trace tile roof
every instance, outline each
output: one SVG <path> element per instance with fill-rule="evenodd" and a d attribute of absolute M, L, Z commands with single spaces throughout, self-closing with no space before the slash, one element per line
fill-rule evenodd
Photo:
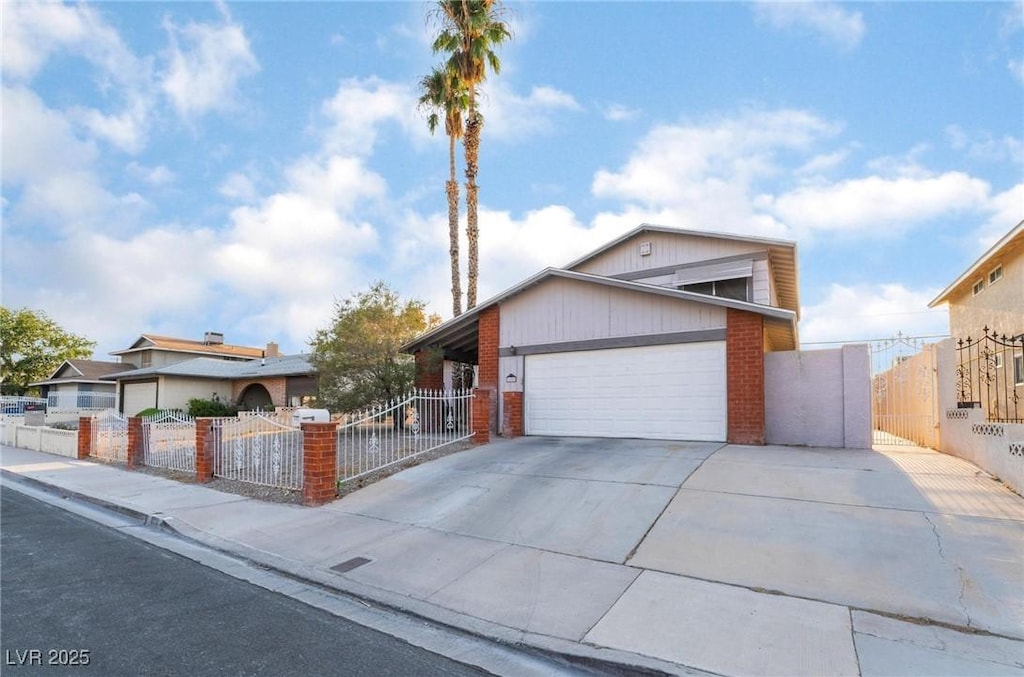
<path fill-rule="evenodd" d="M 110 355 L 118 355 L 152 349 L 156 349 L 177 352 L 187 352 L 250 358 L 260 358 L 263 354 L 263 349 L 254 347 L 212 343 L 150 334 L 143 334 L 134 342 L 130 348 L 111 352 Z M 150 345 L 139 345 L 144 341 L 148 341 Z"/>
<path fill-rule="evenodd" d="M 249 360 L 244 362 L 223 360 L 214 358 L 196 358 L 168 365 L 123 371 L 104 377 L 104 380 L 132 380 L 155 376 L 178 376 L 217 379 L 253 379 L 283 376 L 312 375 L 317 373 L 306 355 L 281 356 L 283 357 Z"/>

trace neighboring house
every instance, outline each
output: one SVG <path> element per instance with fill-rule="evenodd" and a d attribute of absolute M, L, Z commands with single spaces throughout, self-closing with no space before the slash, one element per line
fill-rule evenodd
<path fill-rule="evenodd" d="M 138 368 L 160 367 L 199 357 L 205 357 L 223 360 L 243 361 L 250 360 L 264 356 L 264 349 L 252 347 L 225 344 L 221 333 L 207 331 L 203 341 L 199 341 L 146 334 L 140 336 L 129 348 L 111 352 L 110 355 L 119 356 L 122 362 Z"/>
<path fill-rule="evenodd" d="M 264 357 L 242 362 L 203 357 L 190 359 L 163 366 L 129 370 L 107 376 L 105 380 L 117 382 L 119 396 L 118 409 L 130 416 L 148 408 L 187 410 L 189 399 L 216 399 L 237 405 L 244 409 L 269 409 L 278 406 L 298 406 L 308 404 L 316 395 L 316 381 L 315 370 L 304 355 Z"/>
<path fill-rule="evenodd" d="M 948 303 L 950 332 L 957 349 L 958 372 L 957 377 L 958 400 L 963 404 L 972 403 L 985 409 L 990 420 L 1024 420 L 1024 221 L 1021 221 L 960 275 L 929 304 L 929 308 Z"/>
<path fill-rule="evenodd" d="M 108 375 L 123 371 L 125 367 L 123 363 L 80 359 L 71 359 L 63 362 L 47 379 L 29 384 L 40 388 L 41 396 L 48 400 L 48 408 L 52 410 L 91 409 L 104 409 L 113 407 L 115 394 L 115 385 L 101 379 Z"/>
<path fill-rule="evenodd" d="M 795 242 L 643 225 L 562 268 L 548 268 L 407 344 L 403 349 L 417 356 L 418 386 L 442 388 L 445 371 L 437 367 L 438 351 L 448 360 L 478 365 L 478 387 L 500 393 L 492 402 L 492 422 L 500 421 L 504 434 L 599 436 L 702 440 L 760 444 L 765 441 L 764 352 L 797 350 L 799 309 Z"/>
<path fill-rule="evenodd" d="M 955 339 L 980 338 L 986 329 L 1010 336 L 1024 332 L 1024 221 L 1021 221 L 930 302 L 928 307 L 933 308 L 942 304 L 949 304 L 950 335 Z"/>

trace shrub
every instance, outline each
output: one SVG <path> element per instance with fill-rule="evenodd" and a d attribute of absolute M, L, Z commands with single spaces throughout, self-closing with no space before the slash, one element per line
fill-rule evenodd
<path fill-rule="evenodd" d="M 213 417 L 236 416 L 238 408 L 217 399 L 203 399 L 195 398 L 188 401 L 188 412 L 189 416 L 198 417 Z"/>
<path fill-rule="evenodd" d="M 48 425 L 48 427 L 55 429 L 61 430 L 65 430 L 76 431 L 79 429 L 79 421 L 66 421 L 62 422 L 56 422 Z"/>

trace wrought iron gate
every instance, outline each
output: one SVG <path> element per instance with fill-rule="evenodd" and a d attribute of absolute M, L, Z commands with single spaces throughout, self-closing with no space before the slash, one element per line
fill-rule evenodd
<path fill-rule="evenodd" d="M 937 366 L 935 344 L 926 341 L 940 337 L 909 337 L 898 332 L 895 338 L 873 341 L 869 344 L 871 357 L 873 444 L 934 447 L 936 443 L 937 412 L 936 391 Z"/>

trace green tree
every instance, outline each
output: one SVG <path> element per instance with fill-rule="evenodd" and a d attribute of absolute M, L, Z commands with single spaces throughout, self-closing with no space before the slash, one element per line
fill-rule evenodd
<path fill-rule="evenodd" d="M 415 365 L 412 356 L 400 352 L 400 347 L 428 329 L 440 323 L 440 317 L 426 314 L 424 302 L 416 300 L 404 300 L 383 281 L 376 281 L 368 291 L 356 293 L 344 301 L 336 302 L 334 318 L 330 326 L 317 331 L 311 341 L 311 361 L 318 371 L 319 392 L 318 401 L 333 412 L 345 412 L 368 406 L 382 404 L 407 393 L 414 383 Z"/>
<path fill-rule="evenodd" d="M 440 25 L 440 31 L 433 44 L 433 52 L 448 54 L 447 69 L 458 76 L 468 92 L 468 104 L 464 135 L 467 218 L 467 310 L 476 306 L 479 269 L 478 242 L 479 238 L 477 177 L 480 142 L 483 120 L 477 108 L 476 96 L 478 88 L 487 77 L 488 69 L 496 74 L 500 73 L 501 61 L 493 49 L 511 38 L 509 26 L 504 20 L 504 10 L 500 0 L 440 0 L 434 13 Z"/>
<path fill-rule="evenodd" d="M 95 342 L 66 331 L 41 311 L 34 311 L 24 308 L 17 310 L 0 307 L 0 380 L 0 388 L 3 394 L 24 395 L 29 388 L 29 383 L 46 379 L 65 360 L 91 357 Z"/>

